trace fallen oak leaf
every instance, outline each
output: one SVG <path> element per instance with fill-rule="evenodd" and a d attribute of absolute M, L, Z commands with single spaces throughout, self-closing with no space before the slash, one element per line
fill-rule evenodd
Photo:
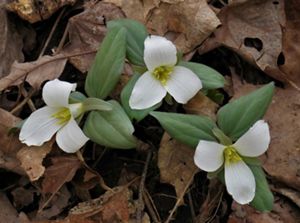
<path fill-rule="evenodd" d="M 7 88 L 11 86 L 15 86 L 19 85 L 25 81 L 27 81 L 33 88 L 37 90 L 44 81 L 54 79 L 60 76 L 64 68 L 68 58 L 77 56 L 82 55 L 86 55 L 91 54 L 97 51 L 86 51 L 84 52 L 75 52 L 71 54 L 58 54 L 54 56 L 44 56 L 36 61 L 23 63 L 19 63 L 15 62 L 12 66 L 10 74 L 1 79 L 0 80 L 0 92 Z"/>

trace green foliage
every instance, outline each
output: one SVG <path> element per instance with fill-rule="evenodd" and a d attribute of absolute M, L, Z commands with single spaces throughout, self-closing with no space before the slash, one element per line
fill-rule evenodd
<path fill-rule="evenodd" d="M 255 122 L 263 117 L 272 99 L 274 89 L 274 85 L 275 84 L 271 83 L 249 94 L 231 102 L 222 107 L 218 112 L 217 117 L 218 121 L 218 125 L 223 132 L 233 140 L 235 141 L 249 129 Z"/>
<path fill-rule="evenodd" d="M 269 188 L 264 172 L 260 166 L 254 165 L 249 165 L 249 166 L 253 173 L 255 177 L 256 185 L 256 189 L 255 196 L 250 205 L 260 211 L 271 211 L 273 207 L 274 199 L 273 195 Z"/>
<path fill-rule="evenodd" d="M 129 105 L 129 99 L 131 95 L 133 88 L 136 82 L 140 76 L 139 74 L 135 74 L 129 81 L 125 87 L 123 89 L 121 93 L 121 99 L 122 105 L 124 109 L 128 115 L 132 120 L 135 119 L 135 120 L 140 121 L 150 113 L 148 112 L 150 112 L 158 108 L 161 104 L 161 102 L 147 109 L 139 110 L 131 109 Z"/>
<path fill-rule="evenodd" d="M 211 130 L 216 126 L 214 122 L 210 119 L 204 116 L 196 115 L 189 115 L 173 113 L 157 112 L 151 112 L 150 114 L 157 119 L 165 130 L 174 138 L 179 141 L 192 147 L 196 147 L 199 142 L 199 140 L 203 140 L 216 141 L 216 140 Z"/>
<path fill-rule="evenodd" d="M 225 78 L 218 72 L 212 68 L 209 67 L 203 64 L 202 64 L 191 62 L 180 61 L 178 65 L 181 66 L 183 66 L 190 69 L 191 70 L 199 77 L 202 82 L 204 90 L 205 89 L 211 89 L 220 88 L 224 87 Z"/>
<path fill-rule="evenodd" d="M 108 30 L 108 32 L 101 45 L 96 55 L 96 57 L 89 71 L 86 79 L 85 88 L 87 94 L 91 97 L 96 97 L 102 99 L 106 98 L 114 88 L 116 85 L 122 72 L 125 60 L 126 48 L 126 30 L 123 28 L 113 28 Z"/>
<path fill-rule="evenodd" d="M 136 138 L 131 134 L 134 132 L 134 128 L 128 117 L 120 105 L 115 101 L 109 101 L 112 106 L 112 111 L 92 111 L 88 116 L 84 126 L 84 131 L 87 136 L 93 141 L 99 144 L 112 148 L 127 149 L 134 148 L 136 145 Z"/>
<path fill-rule="evenodd" d="M 127 58 L 132 64 L 140 66 L 145 66 L 143 57 L 144 51 L 144 41 L 148 35 L 147 31 L 144 25 L 134 20 L 128 19 L 117 19 L 119 20 L 115 20 L 108 22 L 108 28 L 110 29 L 114 28 L 119 29 L 125 29 L 126 31 L 126 54 Z"/>

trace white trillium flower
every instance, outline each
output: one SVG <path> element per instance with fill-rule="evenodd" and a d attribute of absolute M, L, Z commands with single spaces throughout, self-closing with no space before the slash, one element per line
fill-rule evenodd
<path fill-rule="evenodd" d="M 56 141 L 59 147 L 64 151 L 68 153 L 73 153 L 78 150 L 89 140 L 78 125 L 75 119 L 83 113 L 83 107 L 82 103 L 69 104 L 69 97 L 71 92 L 75 90 L 77 84 L 73 84 L 56 79 L 46 83 L 43 89 L 42 96 L 46 104 L 46 106 L 39 109 L 31 114 L 25 122 L 21 129 L 19 137 L 20 141 L 30 146 L 41 146 L 44 142 L 49 141 L 56 132 Z"/>
<path fill-rule="evenodd" d="M 202 87 L 202 83 L 196 74 L 188 68 L 181 66 L 175 66 L 177 62 L 177 53 L 175 45 L 170 41 L 163 37 L 152 35 L 145 39 L 144 46 L 145 46 L 144 53 L 144 60 L 148 71 L 143 74 L 137 81 L 133 89 L 129 100 L 129 104 L 132 109 L 146 109 L 160 102 L 166 95 L 168 93 L 178 102 L 184 104 L 194 96 Z"/>
<path fill-rule="evenodd" d="M 228 193 L 232 196 L 234 200 L 240 204 L 246 204 L 250 202 L 254 199 L 256 187 L 255 178 L 251 170 L 243 160 L 242 156 L 247 157 L 257 157 L 263 154 L 268 148 L 270 141 L 269 125 L 262 120 L 259 120 L 242 136 L 232 145 L 227 146 L 219 144 L 215 142 L 200 140 L 195 152 L 194 159 L 195 164 L 201 169 L 208 172 L 212 172 L 218 170 L 224 163 L 225 175 L 225 182 Z"/>

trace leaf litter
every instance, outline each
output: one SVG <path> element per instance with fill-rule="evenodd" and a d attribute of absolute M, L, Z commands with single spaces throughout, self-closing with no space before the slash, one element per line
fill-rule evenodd
<path fill-rule="evenodd" d="M 135 176 L 130 180 L 137 181 L 144 166 L 145 154 L 141 152 L 108 151 L 101 147 L 96 150 L 89 144 L 89 150 L 84 150 L 83 156 L 89 166 L 102 175 L 104 180 L 113 189 L 101 188 L 98 177 L 82 167 L 81 161 L 75 156 L 66 156 L 60 152 L 51 144 L 46 144 L 40 148 L 30 148 L 21 144 L 14 130 L 19 121 L 30 113 L 30 101 L 38 105 L 39 90 L 45 81 L 59 77 L 69 80 L 74 80 L 74 76 L 66 72 L 66 67 L 72 64 L 76 80 L 82 85 L 82 81 L 92 62 L 95 54 L 106 33 L 106 24 L 109 20 L 126 17 L 139 20 L 147 26 L 149 32 L 170 37 L 183 53 L 192 52 L 189 56 L 193 61 L 202 60 L 217 63 L 216 69 L 227 75 L 231 73 L 233 86 L 227 87 L 227 92 L 232 92 L 234 99 L 258 87 L 247 83 L 240 77 L 244 62 L 232 68 L 231 59 L 225 58 L 222 46 L 234 52 L 235 57 L 252 64 L 254 73 L 274 78 L 278 86 L 272 103 L 265 117 L 270 125 L 272 138 L 271 145 L 266 155 L 261 158 L 272 189 L 276 194 L 276 200 L 272 213 L 259 213 L 249 206 L 241 206 L 233 202 L 221 192 L 225 192 L 221 186 L 213 181 L 208 184 L 202 172 L 196 174 L 197 169 L 193 164 L 193 150 L 182 145 L 166 135 L 162 136 L 163 130 L 150 118 L 138 123 L 143 139 L 154 145 L 156 149 L 149 167 L 144 194 L 148 194 L 148 199 L 144 198 L 143 222 L 153 222 L 157 215 L 163 220 L 174 219 L 174 223 L 193 218 L 195 222 L 241 222 L 246 220 L 250 222 L 297 222 L 299 218 L 299 127 L 299 64 L 296 60 L 300 52 L 298 40 L 298 23 L 299 17 L 297 1 L 230 1 L 228 5 L 222 1 L 164 0 L 129 1 L 115 0 L 107 0 L 103 2 L 91 1 L 81 7 L 81 13 L 66 14 L 61 18 L 66 22 L 56 27 L 56 32 L 67 33 L 69 38 L 56 38 L 48 47 L 55 54 L 43 55 L 35 60 L 28 60 L 26 54 L 24 63 L 20 36 L 11 36 L 15 31 L 1 32 L 0 38 L 6 38 L 7 42 L 1 41 L 1 55 L 5 55 L 1 67 L 0 91 L 8 96 L 8 92 L 17 94 L 19 99 L 25 97 L 11 86 L 17 86 L 22 89 L 26 81 L 37 94 L 25 100 L 16 116 L 4 109 L 0 109 L 0 158 L 1 176 L 11 176 L 9 182 L 1 182 L 0 217 L 6 222 L 79 222 L 135 222 L 137 207 L 136 200 L 137 184 L 130 182 L 122 186 L 118 185 L 123 173 Z M 19 1 L 7 6 L 29 22 L 41 22 L 31 25 L 34 30 L 43 25 L 45 19 L 57 16 L 53 13 L 58 10 L 65 4 L 73 4 L 73 1 L 58 1 L 56 6 L 47 5 L 48 1 L 43 2 L 45 8 L 34 8 L 32 15 L 24 11 L 27 1 Z M 182 108 L 170 105 L 163 105 L 166 110 L 173 111 L 183 109 L 188 113 L 209 115 L 213 120 L 219 106 L 207 96 L 199 94 Z M 1 24 L 10 28 L 14 21 L 6 21 Z M 176 194 L 170 188 L 164 189 L 166 184 L 173 185 Z M 145 122 L 151 123 L 151 128 L 147 130 Z M 164 211 L 169 205 L 171 214 Z M 173 196 L 170 206 L 167 199 Z M 79 192 L 78 185 L 85 189 Z M 28 8 L 33 9 L 32 0 Z M 0 105 L 4 108 L 9 107 L 5 104 Z M 155 202 L 158 195 L 160 203 Z M 245 72 L 248 77 L 253 74 Z M 230 99 L 231 95 L 224 95 Z"/>

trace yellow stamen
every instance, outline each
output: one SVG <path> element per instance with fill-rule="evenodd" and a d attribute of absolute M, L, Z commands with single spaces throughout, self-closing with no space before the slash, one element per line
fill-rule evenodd
<path fill-rule="evenodd" d="M 57 119 L 58 119 L 58 120 L 57 124 L 60 125 L 61 125 L 69 121 L 71 117 L 71 113 L 69 108 L 62 108 L 57 112 L 52 115 L 52 117 L 53 117 Z"/>
<path fill-rule="evenodd" d="M 174 67 L 170 66 L 161 66 L 156 68 L 155 68 L 152 74 L 153 74 L 154 77 L 158 80 L 164 85 L 165 85 L 174 69 Z"/>
<path fill-rule="evenodd" d="M 236 150 L 233 146 L 227 146 L 224 151 L 225 164 L 230 164 L 238 162 L 242 160 L 242 159 Z"/>

